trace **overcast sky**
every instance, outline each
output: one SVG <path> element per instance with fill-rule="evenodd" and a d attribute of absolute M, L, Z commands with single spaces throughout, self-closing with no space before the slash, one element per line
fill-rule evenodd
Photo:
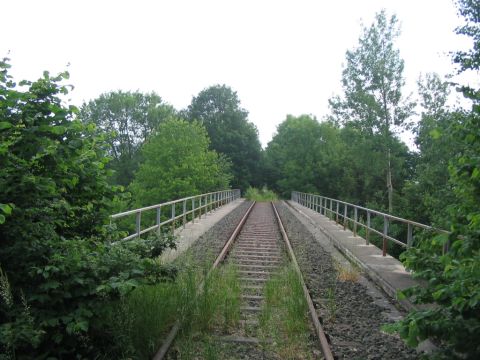
<path fill-rule="evenodd" d="M 357 44 L 362 22 L 369 25 L 375 14 L 383 8 L 390 14 L 395 13 L 401 22 L 402 34 L 397 43 L 405 63 L 405 75 L 408 92 L 416 90 L 415 83 L 420 73 L 435 71 L 443 75 L 453 71 L 448 52 L 466 46 L 468 41 L 454 34 L 453 29 L 461 23 L 452 0 L 303 0 L 283 1 L 249 0 L 229 1 L 173 0 L 169 1 L 43 0 L 0 0 L 1 17 L 0 24 L 0 56 L 10 56 L 15 79 L 37 79 L 45 69 L 55 73 L 68 69 L 75 89 L 70 96 L 74 105 L 80 105 L 104 92 L 119 90 L 155 91 L 166 101 L 178 109 L 185 108 L 199 91 L 213 84 L 225 84 L 237 91 L 243 107 L 249 111 L 249 118 L 258 127 L 262 144 L 266 146 L 280 122 L 288 115 L 313 114 L 320 120 L 328 111 L 328 99 L 335 93 L 339 93 L 341 73 L 346 51 Z"/>

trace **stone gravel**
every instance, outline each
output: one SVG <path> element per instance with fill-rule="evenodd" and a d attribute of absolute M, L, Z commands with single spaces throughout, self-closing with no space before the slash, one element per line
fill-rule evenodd
<path fill-rule="evenodd" d="M 245 201 L 237 207 L 219 221 L 190 246 L 190 248 L 178 257 L 174 262 L 174 264 L 180 267 L 186 262 L 196 265 L 202 266 L 204 265 L 211 266 L 216 257 L 220 252 L 251 204 L 251 201 Z"/>
<path fill-rule="evenodd" d="M 400 338 L 381 331 L 381 326 L 392 321 L 385 307 L 379 305 L 378 299 L 373 298 L 362 276 L 362 281 L 340 281 L 337 277 L 337 269 L 330 253 L 322 247 L 314 237 L 309 229 L 296 218 L 289 207 L 283 203 L 277 202 L 276 206 L 291 242 L 307 286 L 310 292 L 319 316 L 331 345 L 334 356 L 338 359 L 415 359 L 418 355 L 415 350 L 408 348 Z"/>

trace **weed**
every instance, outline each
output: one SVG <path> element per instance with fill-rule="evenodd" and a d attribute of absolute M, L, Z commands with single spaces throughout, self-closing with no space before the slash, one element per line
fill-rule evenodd
<path fill-rule="evenodd" d="M 245 198 L 252 201 L 259 201 L 257 202 L 266 201 L 273 201 L 278 200 L 278 197 L 273 191 L 269 190 L 265 187 L 259 190 L 259 189 L 251 187 L 249 187 L 246 192 L 245 194 Z"/>
<path fill-rule="evenodd" d="M 303 293 L 303 288 L 299 278 L 293 266 L 289 266 L 281 272 L 273 277 L 266 283 L 264 293 L 265 299 L 260 317 L 260 326 L 263 340 L 268 337 L 273 339 L 275 344 L 280 345 L 279 352 L 282 358 L 289 359 L 308 358 L 310 353 L 309 349 L 308 338 L 310 332 L 307 319 L 308 313 L 308 306 Z"/>
<path fill-rule="evenodd" d="M 335 321 L 337 308 L 335 292 L 337 287 L 333 286 L 327 289 L 327 308 L 329 313 L 329 317 L 328 321 L 330 322 L 334 322 Z"/>
<path fill-rule="evenodd" d="M 341 281 L 345 281 L 356 282 L 359 280 L 360 276 L 359 270 L 354 266 L 349 264 L 343 264 L 339 262 L 335 262 L 334 265 L 335 269 L 337 273 L 337 279 Z"/>

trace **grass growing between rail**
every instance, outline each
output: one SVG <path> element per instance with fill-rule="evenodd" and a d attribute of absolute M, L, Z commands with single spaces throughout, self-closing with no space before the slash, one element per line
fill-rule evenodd
<path fill-rule="evenodd" d="M 200 268 L 193 266 L 187 267 L 179 273 L 175 280 L 155 285 L 138 288 L 113 307 L 109 313 L 108 320 L 111 325 L 111 330 L 117 340 L 118 347 L 117 352 L 122 358 L 139 359 L 151 359 L 163 342 L 175 321 L 180 320 L 182 327 L 173 349 L 181 359 L 192 359 L 201 354 L 201 358 L 211 358 L 215 352 L 214 344 L 206 335 L 212 327 L 221 326 L 226 328 L 236 326 L 240 315 L 240 287 L 236 269 L 232 264 L 213 271 L 206 279 L 207 267 Z M 203 285 L 199 286 L 205 278 Z"/>
<path fill-rule="evenodd" d="M 274 201 L 278 200 L 278 197 L 273 191 L 269 190 L 265 187 L 261 189 L 253 188 L 254 187 L 249 187 L 245 193 L 245 198 L 248 200 L 260 202 L 265 201 Z"/>
<path fill-rule="evenodd" d="M 260 318 L 260 325 L 263 339 L 272 338 L 277 347 L 270 349 L 277 352 L 282 359 L 308 359 L 312 358 L 311 344 L 309 338 L 311 333 L 308 316 L 308 306 L 305 299 L 302 286 L 294 267 L 290 265 L 282 270 L 280 273 L 272 277 L 265 285 L 265 300 Z M 264 346 L 269 347 L 268 341 Z"/>

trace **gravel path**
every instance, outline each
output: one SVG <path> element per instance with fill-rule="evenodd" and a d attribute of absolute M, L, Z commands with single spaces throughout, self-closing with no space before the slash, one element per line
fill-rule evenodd
<path fill-rule="evenodd" d="M 334 356 L 339 359 L 415 359 L 417 355 L 416 351 L 406 347 L 400 338 L 382 332 L 380 328 L 384 324 L 392 321 L 392 316 L 388 314 L 387 307 L 381 305 L 377 298 L 372 296 L 372 285 L 367 285 L 367 281 L 361 276 L 358 281 L 341 281 L 337 278 L 338 274 L 338 267 L 332 259 L 331 254 L 322 247 L 305 225 L 301 223 L 288 206 L 280 202 L 276 205 L 293 247 L 299 264 L 326 333 L 330 340 Z"/>

